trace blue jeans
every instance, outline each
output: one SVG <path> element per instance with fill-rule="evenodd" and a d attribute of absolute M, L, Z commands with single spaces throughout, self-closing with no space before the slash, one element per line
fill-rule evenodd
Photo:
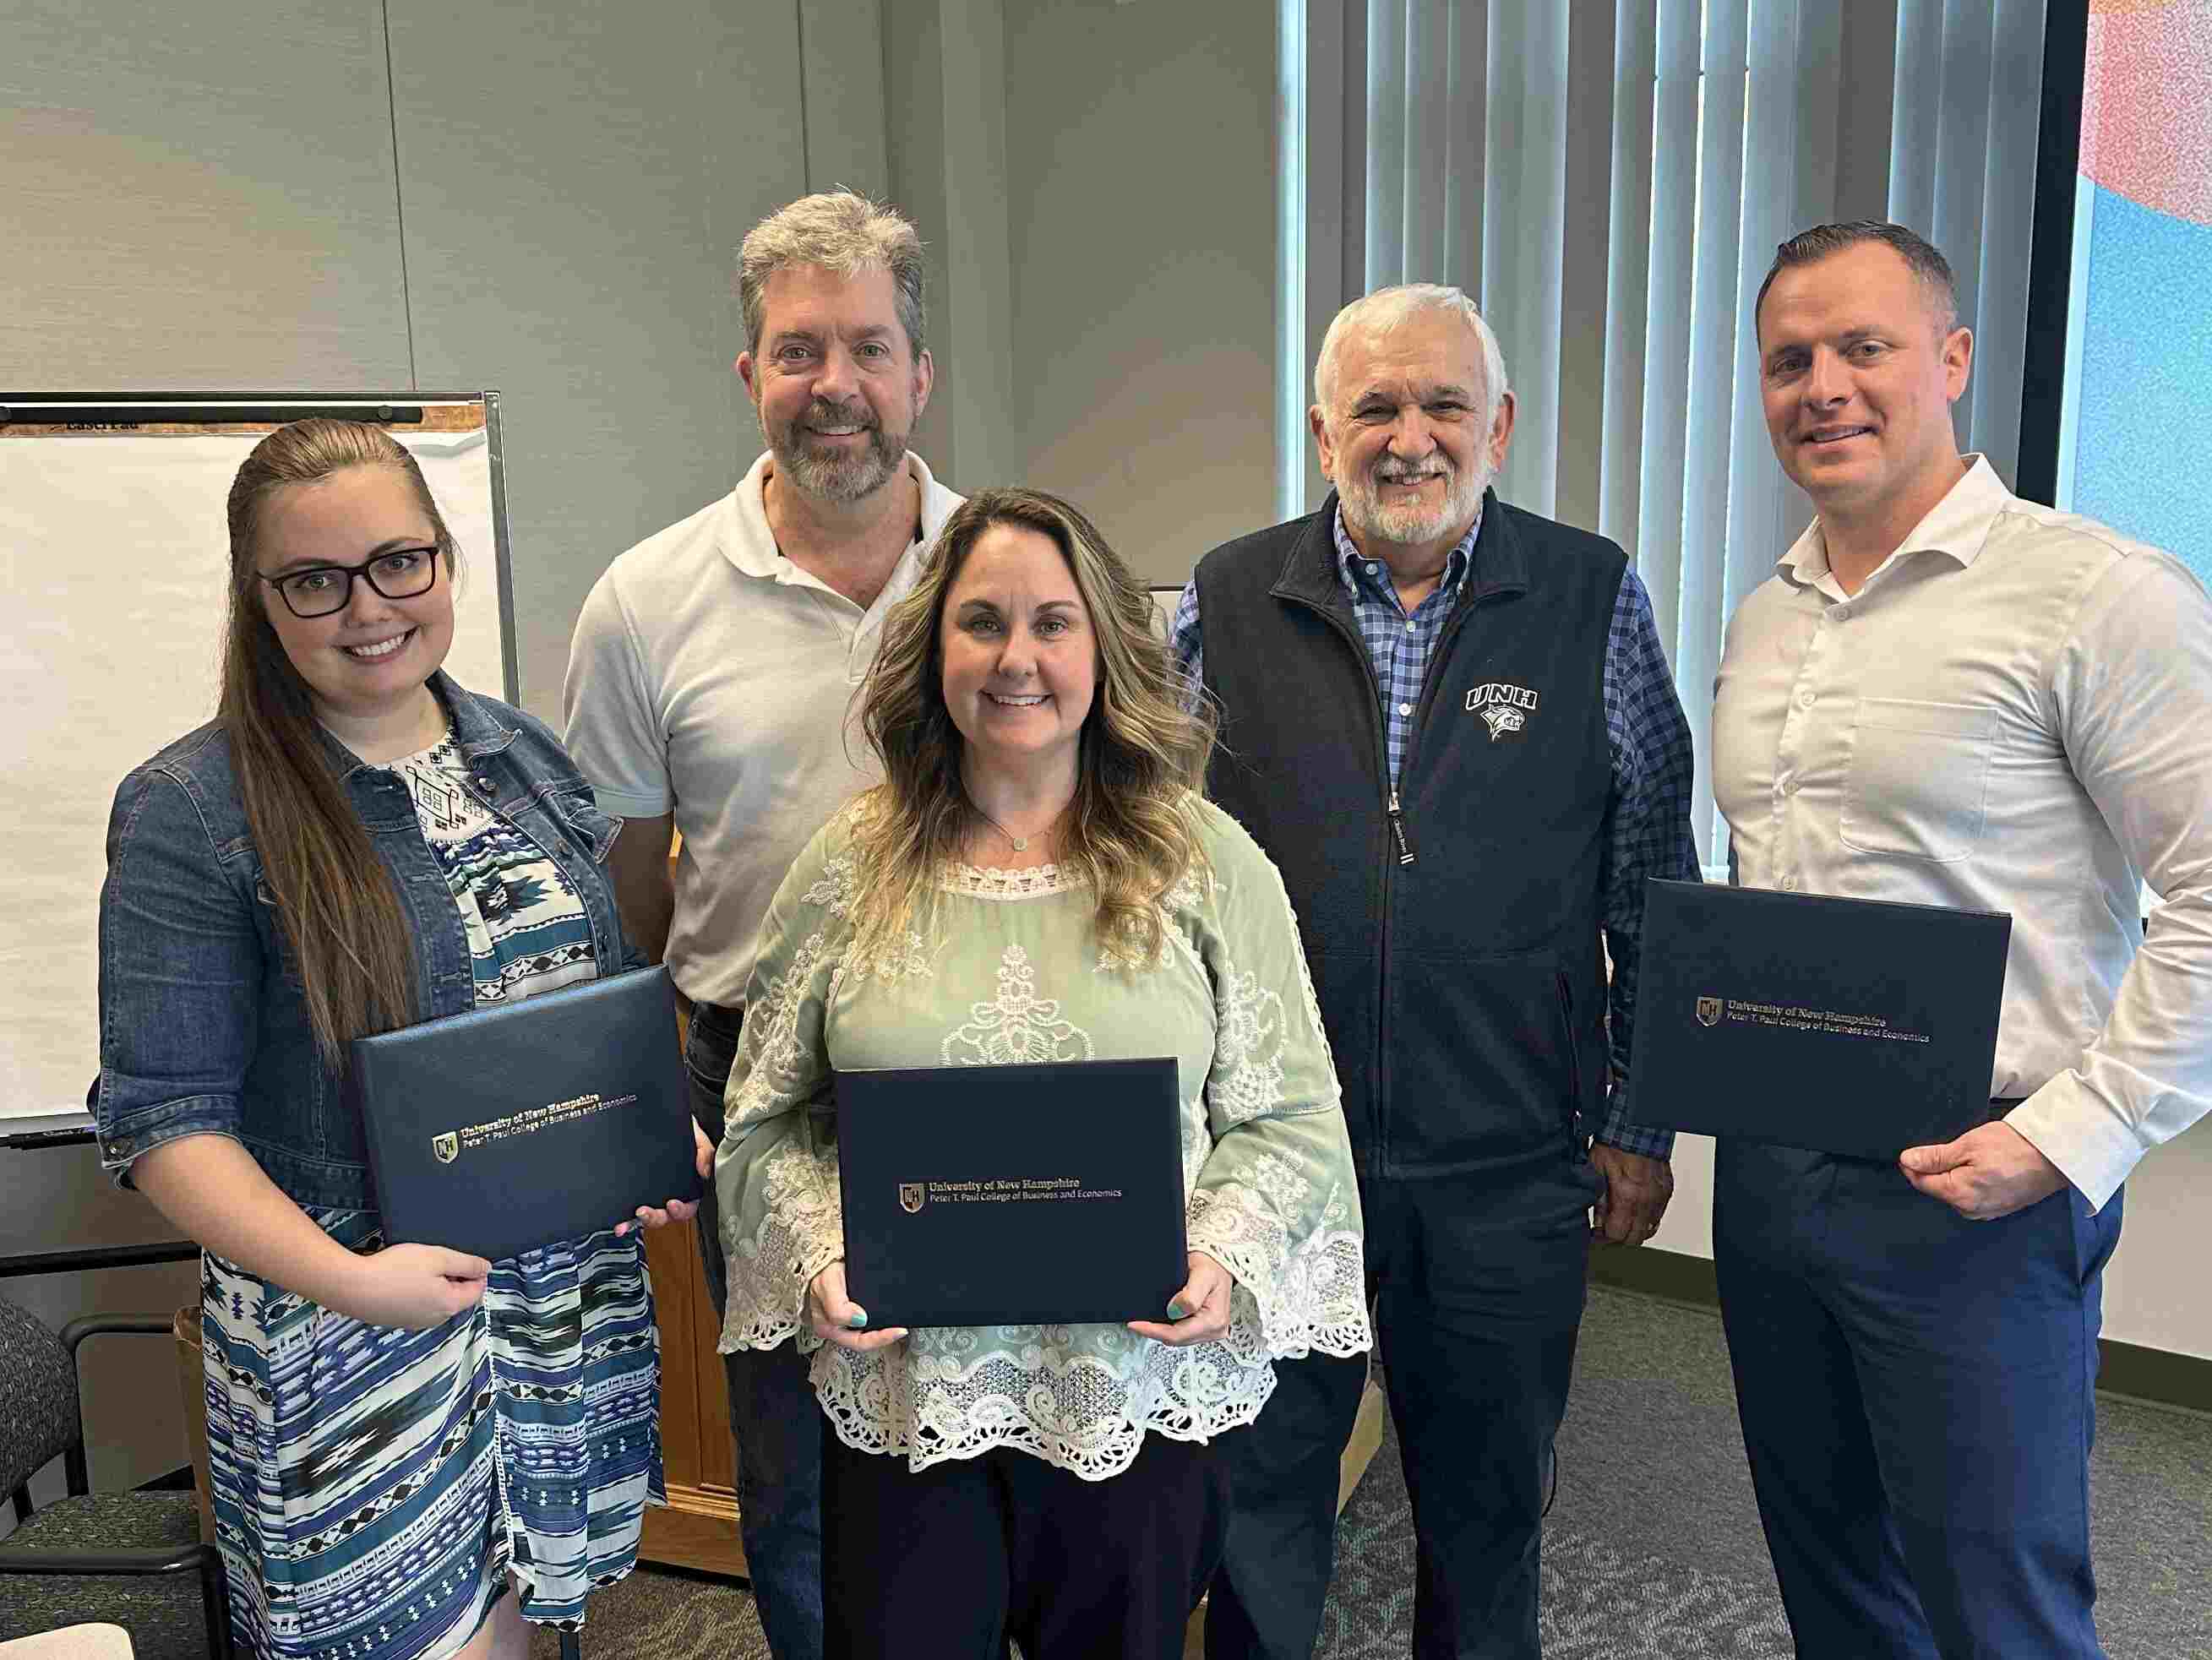
<path fill-rule="evenodd" d="M 807 1361 L 790 1342 L 769 1350 L 723 1354 L 736 1452 L 739 1527 L 759 1616 L 774 1660 L 819 1660 L 823 1651 L 820 1444 L 823 1417 L 809 1379 Z M 696 1117 L 708 1137 L 719 1143 L 724 1127 L 724 1092 L 738 1037 L 740 1012 L 702 1003 L 693 1006 L 685 1055 Z M 709 1181 L 696 1218 L 707 1286 L 719 1316 L 726 1306 L 726 1279 L 714 1185 Z"/>
<path fill-rule="evenodd" d="M 2071 1188 L 1996 1221 L 1971 1222 L 1911 1188 L 1894 1165 L 1723 1140 L 1715 1163 L 1714 1245 L 1721 1299 L 1750 1467 L 1780 1590 L 1802 1660 L 1968 1660 L 1968 1657 L 2032 1655 L 2039 1660 L 2102 1660 L 2094 1627 L 2087 1488 L 2102 1271 L 2119 1237 L 2120 1195 L 2094 1215 Z"/>

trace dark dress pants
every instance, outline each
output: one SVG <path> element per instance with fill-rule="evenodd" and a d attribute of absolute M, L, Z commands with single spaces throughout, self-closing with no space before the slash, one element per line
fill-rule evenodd
<path fill-rule="evenodd" d="M 759 1616 L 774 1660 L 818 1660 L 823 1652 L 822 1553 L 820 1435 L 823 1415 L 809 1379 L 807 1361 L 789 1341 L 772 1349 L 723 1354 L 736 1452 L 739 1529 Z M 725 1124 L 724 1091 L 739 1035 L 740 1011 L 701 1003 L 692 1009 L 686 1052 L 695 1112 L 707 1136 L 719 1144 Z M 696 1218 L 708 1288 L 718 1316 L 726 1306 L 726 1280 L 714 1183 L 709 1181 Z"/>
<path fill-rule="evenodd" d="M 1086 1481 L 1012 1446 L 910 1472 L 905 1456 L 860 1451 L 842 1444 L 823 1417 L 823 1511 L 827 1519 L 826 1644 L 830 1660 L 999 1660 L 1011 1638 L 1031 1660 L 1180 1660 L 1187 1620 L 1219 1557 L 1225 1485 L 1218 1447 L 1147 1434 L 1129 1468 L 1102 1481 Z"/>
<path fill-rule="evenodd" d="M 1495 1174 L 1417 1181 L 1363 1177 L 1365 1243 L 1383 1378 L 1399 1440 L 1417 1537 L 1413 1654 L 1422 1660 L 1534 1660 L 1537 1655 L 1540 1525 L 1553 1475 L 1553 1438 L 1563 1417 L 1586 1289 L 1589 1209 L 1601 1183 L 1585 1156 L 1563 1141 L 1559 1149 Z M 1356 1364 L 1322 1359 L 1279 1365 L 1279 1389 L 1252 1426 L 1224 1438 L 1231 1464 L 1231 1522 L 1206 1620 L 1208 1660 L 1306 1660 L 1314 1645 L 1328 1584 L 1339 1457 L 1359 1399 Z"/>
<path fill-rule="evenodd" d="M 2094 1631 L 2087 1493 L 2102 1271 L 2120 1233 L 2121 1197 L 2094 1216 L 2071 1188 L 1997 1221 L 1972 1222 L 1916 1190 L 1893 1165 L 1723 1140 L 1716 1159 L 1715 1250 L 1722 1304 L 1752 1475 L 1780 1588 L 1802 1660 L 2094 1659 L 2103 1655 Z"/>

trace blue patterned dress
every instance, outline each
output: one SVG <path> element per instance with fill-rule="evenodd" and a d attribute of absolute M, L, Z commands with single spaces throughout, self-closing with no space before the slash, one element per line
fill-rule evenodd
<path fill-rule="evenodd" d="M 635 1563 L 644 1505 L 665 1503 L 658 1420 L 658 1339 L 640 1237 L 604 1231 L 495 1263 L 481 1305 L 423 1333 L 368 1325 L 312 1303 L 210 1253 L 203 1256 L 209 1447 L 216 1525 L 231 1588 L 233 1633 L 241 1651 L 279 1660 L 437 1660 L 465 1645 L 514 1576 L 526 1618 L 571 1629 L 582 1625 L 586 1592 L 624 1576 Z M 463 786 L 468 769 L 451 739 L 396 763 L 467 929 L 478 1005 L 511 1000 L 593 977 L 598 971 L 582 903 L 534 841 L 478 804 Z M 381 1243 L 374 1212 L 307 1208 L 309 1217 L 349 1250 L 373 1250 Z"/>

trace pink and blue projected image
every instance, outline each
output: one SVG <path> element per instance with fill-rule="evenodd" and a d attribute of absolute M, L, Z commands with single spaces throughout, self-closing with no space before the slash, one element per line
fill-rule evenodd
<path fill-rule="evenodd" d="M 2061 453 L 2058 503 L 2171 550 L 2212 586 L 2212 0 L 2093 0 L 2088 23 L 2069 340 L 2070 443 Z"/>

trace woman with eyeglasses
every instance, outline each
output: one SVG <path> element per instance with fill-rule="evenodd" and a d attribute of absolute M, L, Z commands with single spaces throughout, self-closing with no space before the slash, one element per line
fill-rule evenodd
<path fill-rule="evenodd" d="M 202 1245 L 209 1456 L 234 1641 L 256 1657 L 525 1657 L 530 1622 L 580 1626 L 587 1592 L 634 1565 L 643 1505 L 663 1502 L 655 1335 L 640 1231 L 693 1213 L 678 1201 L 497 1263 L 428 1244 L 381 1245 L 362 1122 L 341 1089 L 347 1043 L 355 1037 L 534 994 L 633 966 L 603 864 L 617 830 L 545 727 L 525 713 L 463 690 L 440 669 L 452 639 L 456 550 L 413 457 L 383 430 L 314 418 L 270 433 L 243 463 L 229 494 L 229 611 L 218 718 L 168 745 L 123 781 L 111 817 L 100 921 L 101 1067 L 95 1107 L 105 1167 Z"/>

